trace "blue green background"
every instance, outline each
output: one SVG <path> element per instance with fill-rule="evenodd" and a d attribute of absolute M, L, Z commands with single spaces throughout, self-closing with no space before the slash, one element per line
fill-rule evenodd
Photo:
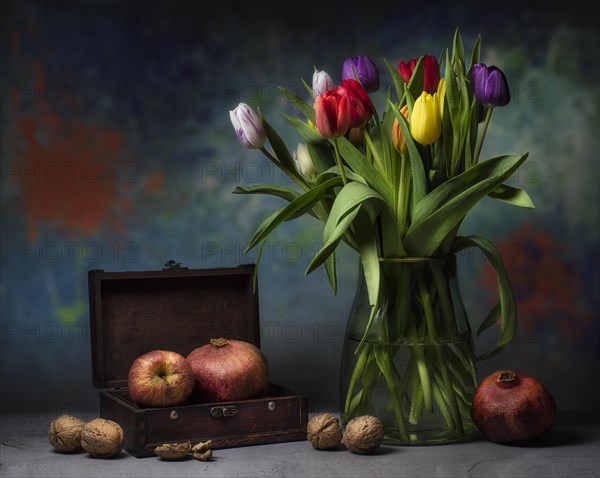
<path fill-rule="evenodd" d="M 345 2 L 311 0 L 294 3 L 270 1 L 214 1 L 202 2 L 166 1 L 2 2 L 0 93 L 2 110 L 0 387 L 3 413 L 35 410 L 42 421 L 60 412 L 96 411 L 98 391 L 92 387 L 87 287 L 87 270 L 156 270 L 172 258 L 191 268 L 232 266 L 255 261 L 256 253 L 242 251 L 261 220 L 282 204 L 277 198 L 232 195 L 235 186 L 270 182 L 290 184 L 259 152 L 244 149 L 237 141 L 228 114 L 241 101 L 260 109 L 294 150 L 299 139 L 293 128 L 278 115 L 296 112 L 277 91 L 278 84 L 304 95 L 301 78 L 310 81 L 314 67 L 328 71 L 338 83 L 344 58 L 365 53 L 378 63 L 384 85 L 389 84 L 383 58 L 394 64 L 425 54 L 439 55 L 459 26 L 468 52 L 481 32 L 483 62 L 501 67 L 509 79 L 513 101 L 494 113 L 482 156 L 529 151 L 529 158 L 508 183 L 526 189 L 537 206 L 535 210 L 518 209 L 486 198 L 472 210 L 461 232 L 485 236 L 499 245 L 517 296 L 521 321 L 517 341 L 499 355 L 478 365 L 480 378 L 499 368 L 514 368 L 534 374 L 549 386 L 561 410 L 597 410 L 599 383 L 596 372 L 599 352 L 599 65 L 598 18 L 577 2 L 368 2 L 357 8 Z M 309 397 L 311 411 L 338 409 L 338 376 L 345 324 L 355 291 L 359 260 L 351 250 L 339 249 L 340 288 L 334 297 L 322 269 L 306 277 L 303 272 L 320 245 L 321 224 L 305 216 L 275 231 L 258 270 L 262 345 L 271 367 L 271 380 Z M 459 258 L 461 287 L 472 325 L 477 327 L 496 298 L 494 278 L 480 255 L 464 253 Z M 498 333 L 492 328 L 475 342 L 481 351 L 491 346 Z M 380 107 L 383 93 L 374 100 Z"/>

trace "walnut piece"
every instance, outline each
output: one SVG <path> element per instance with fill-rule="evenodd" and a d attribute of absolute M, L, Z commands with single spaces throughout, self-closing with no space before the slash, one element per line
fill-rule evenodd
<path fill-rule="evenodd" d="M 167 460 L 180 460 L 188 456 L 192 448 L 190 441 L 182 443 L 178 443 L 164 444 L 154 448 L 154 453 L 161 458 Z"/>
<path fill-rule="evenodd" d="M 345 446 L 352 452 L 360 454 L 369 454 L 374 453 L 381 444 L 384 436 L 384 429 L 380 420 L 376 417 L 369 415 L 356 417 L 348 422 L 345 428 L 343 441 Z"/>
<path fill-rule="evenodd" d="M 82 451 L 81 442 L 81 434 L 86 422 L 76 417 L 69 415 L 62 415 L 51 422 L 49 426 L 48 433 L 49 442 L 58 452 L 65 453 L 73 453 Z"/>
<path fill-rule="evenodd" d="M 311 418 L 307 425 L 307 438 L 314 448 L 319 450 L 335 448 L 339 445 L 342 439 L 343 432 L 338 419 L 329 413 L 315 416 Z"/>
<path fill-rule="evenodd" d="M 207 440 L 209 441 L 197 443 L 191 450 L 193 457 L 201 461 L 210 461 L 212 457 L 212 440 Z"/>
<path fill-rule="evenodd" d="M 103 458 L 108 458 L 117 455 L 122 451 L 124 443 L 124 434 L 123 430 L 119 424 L 108 419 L 96 418 L 87 423 L 84 427 L 81 434 L 81 444 L 84 450 L 94 457 Z"/>

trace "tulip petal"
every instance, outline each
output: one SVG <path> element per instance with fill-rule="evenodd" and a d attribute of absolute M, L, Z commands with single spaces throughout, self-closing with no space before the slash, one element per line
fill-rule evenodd
<path fill-rule="evenodd" d="M 493 69 L 489 74 L 485 88 L 485 93 L 488 103 L 494 104 L 496 106 L 505 106 L 510 100 L 510 95 L 506 81 L 502 72 L 497 69 Z"/>

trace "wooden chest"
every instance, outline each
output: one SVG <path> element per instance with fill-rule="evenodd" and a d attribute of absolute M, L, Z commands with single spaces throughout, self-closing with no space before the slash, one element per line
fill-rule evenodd
<path fill-rule="evenodd" d="M 237 402 L 195 403 L 170 408 L 140 408 L 130 400 L 127 388 L 127 376 L 131 364 L 138 356 L 155 349 L 173 350 L 186 357 L 194 348 L 208 343 L 211 338 L 222 337 L 248 341 L 260 347 L 260 330 L 257 292 L 253 292 L 254 264 L 236 267 L 207 269 L 191 269 L 171 267 L 156 271 L 112 272 L 93 270 L 88 273 L 93 379 L 94 386 L 100 389 L 100 417 L 117 421 L 125 432 L 125 449 L 135 457 L 153 456 L 153 448 L 164 443 L 189 441 L 193 444 L 211 439 L 214 449 L 300 440 L 305 440 L 308 416 L 307 399 L 271 382 L 265 395 L 259 398 Z"/>

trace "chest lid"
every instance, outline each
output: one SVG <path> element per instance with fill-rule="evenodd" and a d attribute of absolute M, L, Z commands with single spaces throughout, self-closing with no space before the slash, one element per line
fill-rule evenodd
<path fill-rule="evenodd" d="M 93 270 L 88 273 L 89 308 L 90 315 L 93 385 L 98 388 L 125 387 L 130 366 L 138 356 L 155 349 L 173 350 L 186 357 L 194 348 L 209 342 L 211 338 L 222 337 L 247 341 L 260 347 L 260 336 L 258 310 L 258 294 L 253 289 L 254 264 L 235 267 L 206 269 L 175 268 L 153 271 L 107 272 L 100 270 Z"/>

